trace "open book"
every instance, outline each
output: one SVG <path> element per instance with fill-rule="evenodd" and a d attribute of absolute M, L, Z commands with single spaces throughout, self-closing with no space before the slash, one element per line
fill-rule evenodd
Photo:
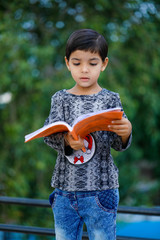
<path fill-rule="evenodd" d="M 71 127 L 68 123 L 67 123 L 63 121 L 60 121 L 49 124 L 25 136 L 25 142 L 27 142 L 37 138 L 48 136 L 55 133 L 62 132 L 71 132 L 72 135 L 75 140 L 78 140 L 78 136 L 85 138 L 89 133 L 97 131 L 110 131 L 107 125 L 111 125 L 112 120 L 117 119 L 121 119 L 123 114 L 123 111 L 121 111 L 121 108 L 112 108 L 110 109 L 104 110 L 83 115 L 76 119 L 76 120 Z"/>

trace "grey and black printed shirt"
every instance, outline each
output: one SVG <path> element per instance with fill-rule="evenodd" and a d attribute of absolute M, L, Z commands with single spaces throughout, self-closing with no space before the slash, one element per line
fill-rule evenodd
<path fill-rule="evenodd" d="M 51 185 L 52 187 L 67 191 L 93 191 L 98 190 L 98 191 L 110 189 L 114 189 L 119 187 L 118 178 L 118 170 L 114 163 L 113 159 L 111 155 L 111 148 L 112 148 L 118 151 L 124 151 L 129 147 L 131 143 L 132 135 L 130 137 L 126 146 L 123 147 L 121 137 L 115 133 L 107 131 L 98 131 L 91 134 L 95 141 L 96 148 L 93 157 L 89 161 L 84 164 L 76 165 L 70 163 L 66 157 L 64 137 L 64 133 L 56 133 L 44 138 L 45 143 L 47 144 L 58 152 L 58 154 L 52 178 Z M 123 111 L 120 99 L 119 94 L 115 93 L 103 88 L 99 93 L 91 95 L 75 95 L 68 92 L 64 89 L 59 91 L 52 96 L 51 103 L 51 108 L 49 116 L 45 121 L 45 125 L 58 121 L 64 121 L 71 125 L 73 124 L 74 120 L 83 114 L 103 110 L 110 108 L 120 107 Z M 125 113 L 123 117 L 126 117 Z"/>

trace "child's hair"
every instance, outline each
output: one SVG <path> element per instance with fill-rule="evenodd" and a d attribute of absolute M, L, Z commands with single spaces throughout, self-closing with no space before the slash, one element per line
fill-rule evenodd
<path fill-rule="evenodd" d="M 105 39 L 102 35 L 95 31 L 91 29 L 81 29 L 72 33 L 69 38 L 67 42 L 66 49 L 66 57 L 68 61 L 70 61 L 69 60 L 71 53 L 77 50 L 80 50 L 89 51 L 93 53 L 98 53 L 103 61 L 104 61 L 107 56 L 108 50 L 108 45 Z"/>

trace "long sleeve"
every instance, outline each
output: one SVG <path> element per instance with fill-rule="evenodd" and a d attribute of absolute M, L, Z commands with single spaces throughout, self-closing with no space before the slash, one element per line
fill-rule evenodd
<path fill-rule="evenodd" d="M 132 138 L 132 132 L 131 134 L 126 145 L 124 147 L 123 145 L 121 137 L 116 134 L 117 133 L 111 132 L 109 133 L 110 139 L 110 143 L 111 147 L 117 151 L 126 151 L 124 150 L 128 149 L 131 144 Z M 123 109 L 119 95 L 120 94 L 115 94 L 115 96 L 113 97 L 115 97 L 114 101 L 111 102 L 113 102 L 113 106 L 111 107 L 120 107 L 123 111 Z M 123 112 L 123 117 L 127 118 L 126 114 L 124 113 Z"/>
<path fill-rule="evenodd" d="M 45 125 L 53 123 L 57 121 L 64 121 L 63 103 L 63 99 L 60 91 L 59 91 L 52 96 L 51 101 L 51 106 L 50 113 L 44 124 Z M 52 148 L 59 152 L 63 152 L 64 154 L 64 145 L 65 147 L 64 138 L 64 133 L 57 133 L 48 136 L 44 138 L 44 142 Z"/>

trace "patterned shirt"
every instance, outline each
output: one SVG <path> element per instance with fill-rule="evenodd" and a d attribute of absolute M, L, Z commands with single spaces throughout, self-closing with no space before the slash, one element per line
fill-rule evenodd
<path fill-rule="evenodd" d="M 111 148 L 112 148 L 118 151 L 124 151 L 129 147 L 131 143 L 132 135 L 130 137 L 126 146 L 123 146 L 121 137 L 116 134 L 116 133 L 108 131 L 97 131 L 91 134 L 93 136 L 95 143 L 95 151 L 92 157 L 89 161 L 84 164 L 72 164 L 68 161 L 67 156 L 64 138 L 64 133 L 56 133 L 44 138 L 45 143 L 56 150 L 58 154 L 52 178 L 51 185 L 52 187 L 67 191 L 88 191 L 101 190 L 114 189 L 119 187 L 118 178 L 118 170 L 115 164 L 111 155 Z M 91 95 L 75 95 L 68 92 L 64 89 L 64 90 L 59 91 L 52 96 L 51 103 L 51 108 L 49 116 L 45 121 L 45 125 L 58 121 L 64 121 L 71 125 L 73 124 L 74 120 L 83 114 L 103 110 L 110 108 L 120 107 L 123 111 L 120 99 L 119 94 L 110 91 L 106 89 L 102 89 L 99 93 Z M 126 117 L 125 112 L 123 117 Z"/>

